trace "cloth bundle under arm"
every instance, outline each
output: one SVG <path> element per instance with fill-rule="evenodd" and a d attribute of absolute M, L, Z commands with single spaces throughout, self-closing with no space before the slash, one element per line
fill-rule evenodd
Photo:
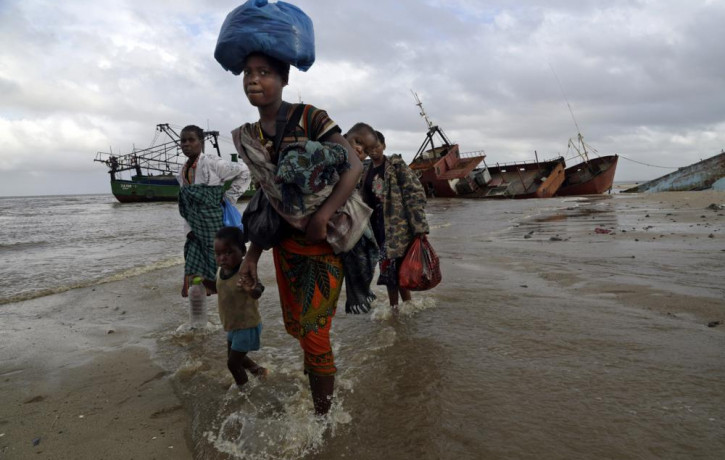
<path fill-rule="evenodd" d="M 347 150 L 342 146 L 335 143 L 322 143 L 314 141 L 303 142 L 290 144 L 281 152 L 275 177 L 275 183 L 280 184 L 283 199 L 281 204 L 285 213 L 292 214 L 307 214 L 305 198 L 324 191 L 328 185 L 334 185 L 339 181 L 340 175 L 350 167 L 347 158 Z"/>
<path fill-rule="evenodd" d="M 321 206 L 331 193 L 336 182 L 316 185 L 317 192 L 303 195 L 303 206 L 290 208 L 285 205 L 282 185 L 277 179 L 278 167 L 272 162 L 268 151 L 260 142 L 253 124 L 246 124 L 231 133 L 238 152 L 264 190 L 270 203 L 291 226 L 299 230 L 304 231 L 312 215 Z M 358 193 L 354 192 L 343 205 L 333 214 L 328 223 L 327 241 L 336 253 L 348 252 L 357 243 L 362 235 L 372 210 L 363 202 Z M 296 154 L 304 154 L 305 149 L 297 147 Z"/>

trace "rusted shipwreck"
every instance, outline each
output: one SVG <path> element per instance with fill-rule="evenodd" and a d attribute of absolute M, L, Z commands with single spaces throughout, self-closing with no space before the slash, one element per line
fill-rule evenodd
<path fill-rule="evenodd" d="M 410 168 L 418 174 L 420 181 L 426 192 L 427 196 L 446 197 L 460 196 L 470 192 L 475 175 L 473 171 L 485 159 L 484 151 L 461 154 L 458 145 L 450 143 L 444 132 L 437 126 L 431 124 L 427 133 L 426 138 L 410 164 Z M 436 147 L 436 137 L 442 143 Z"/>
<path fill-rule="evenodd" d="M 417 173 L 428 197 L 495 198 L 542 198 L 554 196 L 564 180 L 565 160 L 560 157 L 555 160 L 514 163 L 490 167 L 485 164 L 485 151 L 461 153 L 457 144 L 451 143 L 441 128 L 429 120 L 417 95 L 413 92 L 420 110 L 420 114 L 425 120 L 428 126 L 426 137 L 410 164 L 411 169 Z"/>
<path fill-rule="evenodd" d="M 486 167 L 475 172 L 476 183 L 478 186 L 469 193 L 459 195 L 463 198 L 511 198 L 516 199 L 539 198 L 549 198 L 555 195 L 564 181 L 565 162 L 562 156 L 551 160 L 527 162 L 518 162 Z"/>
<path fill-rule="evenodd" d="M 601 194 L 611 190 L 618 161 L 618 155 L 612 155 L 590 158 L 590 151 L 597 152 L 585 143 L 582 136 L 579 132 L 576 141 L 569 139 L 569 150 L 573 150 L 583 161 L 565 169 L 565 180 L 557 192 L 557 196 Z"/>

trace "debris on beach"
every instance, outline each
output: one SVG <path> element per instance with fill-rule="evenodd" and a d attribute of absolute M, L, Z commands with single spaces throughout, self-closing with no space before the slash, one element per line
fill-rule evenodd
<path fill-rule="evenodd" d="M 712 321 L 708 323 L 707 326 L 711 328 L 719 326 L 722 322 L 720 321 Z"/>
<path fill-rule="evenodd" d="M 713 203 L 711 204 L 705 208 L 710 210 L 717 211 L 725 209 L 725 205 L 720 205 Z"/>

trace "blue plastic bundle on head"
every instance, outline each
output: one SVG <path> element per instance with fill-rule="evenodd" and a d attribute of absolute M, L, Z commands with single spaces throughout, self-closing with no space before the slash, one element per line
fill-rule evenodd
<path fill-rule="evenodd" d="M 315 60 L 313 23 L 304 12 L 294 5 L 281 1 L 269 4 L 267 0 L 250 0 L 231 11 L 227 16 L 220 31 L 214 55 L 223 68 L 237 75 L 242 73 L 246 57 L 253 52 L 261 52 L 296 67 L 302 71 L 308 70 Z"/>

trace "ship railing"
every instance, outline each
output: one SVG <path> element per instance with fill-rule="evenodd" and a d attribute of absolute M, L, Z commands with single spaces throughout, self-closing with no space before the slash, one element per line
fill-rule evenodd
<path fill-rule="evenodd" d="M 183 165 L 183 161 L 179 161 L 180 155 L 179 150 L 175 142 L 170 142 L 140 150 L 135 150 L 131 153 L 122 155 L 117 155 L 107 152 L 97 152 L 96 157 L 94 161 L 103 163 L 112 171 L 118 171 L 135 170 L 140 174 L 141 170 L 151 171 L 165 173 L 175 173 Z"/>
<path fill-rule="evenodd" d="M 553 161 L 560 161 L 565 164 L 564 158 L 562 156 L 558 156 L 550 159 L 545 159 L 541 160 L 537 159 L 533 161 L 524 161 L 504 162 L 502 163 L 498 162 L 490 166 L 501 167 L 513 167 L 518 166 L 529 165 L 532 163 L 540 164 L 543 163 L 549 163 Z"/>
<path fill-rule="evenodd" d="M 469 158 L 473 158 L 481 156 L 486 157 L 485 150 L 477 150 L 479 151 L 474 151 L 459 153 L 459 157 L 463 159 Z"/>

